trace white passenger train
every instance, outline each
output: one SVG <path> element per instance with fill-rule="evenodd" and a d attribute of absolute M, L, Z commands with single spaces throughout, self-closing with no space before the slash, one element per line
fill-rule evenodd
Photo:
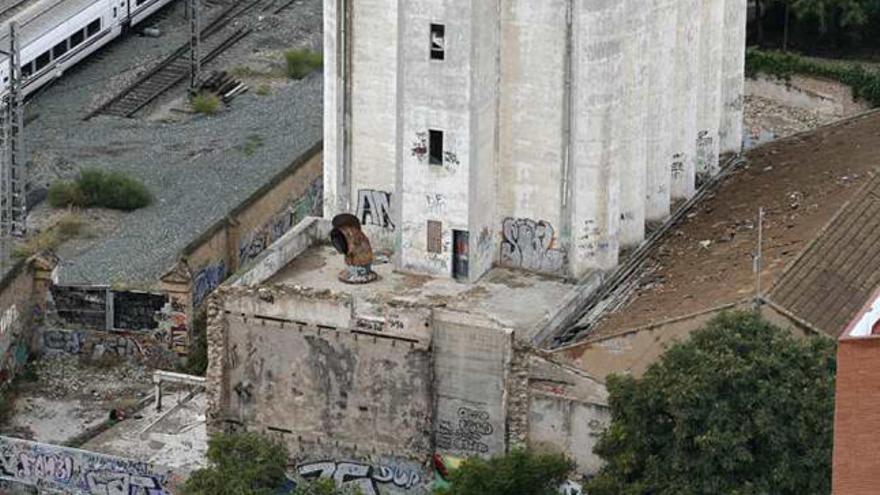
<path fill-rule="evenodd" d="M 108 43 L 130 27 L 139 23 L 172 0 L 36 0 L 34 4 L 4 20 L 0 25 L 0 48 L 4 53 L 0 58 L 0 94 L 6 94 L 9 84 L 9 60 L 5 52 L 10 51 L 9 23 L 13 21 L 18 25 L 17 37 L 20 56 L 23 94 L 27 95 L 63 73 L 67 69 Z"/>

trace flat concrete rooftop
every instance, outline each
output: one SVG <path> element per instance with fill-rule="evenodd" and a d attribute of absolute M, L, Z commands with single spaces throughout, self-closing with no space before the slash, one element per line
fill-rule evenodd
<path fill-rule="evenodd" d="M 344 258 L 329 245 L 315 245 L 298 256 L 268 280 L 269 284 L 292 285 L 351 294 L 360 308 L 397 301 L 449 309 L 484 316 L 504 327 L 518 330 L 517 335 L 532 340 L 555 318 L 562 312 L 567 311 L 571 301 L 579 291 L 580 287 L 560 279 L 508 268 L 494 268 L 476 283 L 464 283 L 449 279 L 395 272 L 391 262 L 376 262 L 373 267 L 380 279 L 370 284 L 352 285 L 341 282 L 336 275 L 344 269 Z"/>

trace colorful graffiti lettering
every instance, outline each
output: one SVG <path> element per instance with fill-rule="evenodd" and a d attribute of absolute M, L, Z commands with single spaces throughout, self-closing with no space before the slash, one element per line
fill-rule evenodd
<path fill-rule="evenodd" d="M 376 466 L 355 462 L 320 461 L 302 464 L 297 467 L 297 473 L 304 479 L 326 478 L 333 479 L 339 487 L 349 489 L 358 490 L 364 495 L 379 495 L 381 485 L 390 484 L 399 489 L 408 490 L 419 487 L 423 482 L 423 478 L 418 470 L 403 466 L 380 465 Z"/>
<path fill-rule="evenodd" d="M 157 313 L 156 317 L 159 324 L 156 332 L 154 335 L 157 341 L 163 342 L 167 342 L 169 349 L 181 356 L 188 354 L 188 319 L 184 306 L 177 300 L 173 299 L 164 306 L 161 311 Z"/>
<path fill-rule="evenodd" d="M 89 495 L 170 495 L 170 485 L 175 477 L 170 470 L 147 463 L 57 446 L 4 437 L 0 437 L 0 477 L 28 486 L 37 487 L 53 493 L 75 493 Z"/>
<path fill-rule="evenodd" d="M 219 263 L 207 265 L 197 272 L 193 279 L 192 286 L 193 306 L 198 307 L 206 299 L 209 294 L 225 280 L 227 272 L 225 262 L 221 261 Z"/>
<path fill-rule="evenodd" d="M 535 221 L 523 218 L 519 219 L 507 218 L 502 225 L 503 241 L 501 247 L 501 262 L 505 265 L 536 271 L 548 273 L 558 273 L 564 268 L 565 254 L 563 250 L 554 248 L 555 238 L 555 232 L 551 224 L 545 221 Z"/>

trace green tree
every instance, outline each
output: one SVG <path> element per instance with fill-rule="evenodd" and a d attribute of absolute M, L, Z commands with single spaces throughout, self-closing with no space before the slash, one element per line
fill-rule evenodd
<path fill-rule="evenodd" d="M 285 475 L 288 459 L 288 452 L 282 444 L 273 442 L 256 433 L 243 433 L 241 434 L 220 434 L 210 437 L 207 455 L 210 464 L 208 468 L 197 470 L 189 478 L 181 491 L 182 495 L 276 495 L 287 481 Z"/>
<path fill-rule="evenodd" d="M 293 493 L 293 495 L 362 495 L 362 491 L 356 488 L 342 487 L 337 487 L 333 479 L 322 478 L 311 482 L 301 482 Z"/>
<path fill-rule="evenodd" d="M 830 339 L 815 337 L 798 340 L 749 311 L 719 315 L 685 342 L 674 345 L 639 379 L 618 376 L 610 378 L 608 384 L 612 421 L 594 450 L 608 463 L 586 488 L 591 495 L 639 495 L 756 494 L 793 495 L 830 493 L 830 476 L 834 398 L 835 346 Z"/>
<path fill-rule="evenodd" d="M 506 455 L 494 457 L 488 460 L 477 458 L 469 458 L 449 474 L 450 488 L 436 490 L 438 494 L 451 495 L 554 495 L 558 493 L 558 487 L 564 482 L 575 467 L 573 462 L 562 455 L 554 454 L 541 454 L 524 450 L 515 450 Z"/>

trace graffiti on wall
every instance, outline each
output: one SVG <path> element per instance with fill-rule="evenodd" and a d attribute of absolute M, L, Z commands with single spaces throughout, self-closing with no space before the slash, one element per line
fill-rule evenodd
<path fill-rule="evenodd" d="M 417 159 L 418 161 L 423 162 L 427 159 L 428 151 L 428 145 L 427 141 L 428 137 L 427 132 L 416 132 L 416 138 L 413 142 L 411 148 L 411 155 Z"/>
<path fill-rule="evenodd" d="M 173 299 L 164 305 L 161 311 L 156 314 L 156 318 L 158 322 L 158 328 L 154 335 L 157 341 L 167 343 L 169 349 L 177 354 L 182 356 L 188 354 L 188 320 L 185 309 L 179 301 Z"/>
<path fill-rule="evenodd" d="M 408 490 L 420 487 L 425 481 L 418 470 L 407 466 L 397 466 L 389 464 L 373 465 L 356 462 L 317 461 L 302 464 L 297 467 L 298 475 L 307 480 L 319 478 L 326 478 L 333 479 L 338 487 L 357 490 L 364 495 L 379 495 L 381 486 L 393 485 L 398 490 Z"/>
<path fill-rule="evenodd" d="M 226 266 L 225 262 L 221 261 L 220 262 L 206 265 L 195 274 L 192 284 L 192 295 L 194 307 L 198 307 L 206 299 L 208 295 L 224 281 L 226 277 Z"/>
<path fill-rule="evenodd" d="M 142 347 L 133 339 L 126 336 L 107 333 L 102 338 L 98 336 L 99 332 L 47 329 L 42 331 L 42 348 L 48 354 L 72 354 L 76 355 L 83 354 L 93 357 L 99 357 L 103 355 L 114 355 L 122 358 L 143 357 Z"/>
<path fill-rule="evenodd" d="M 0 477 L 26 485 L 66 493 L 105 495 L 163 495 L 171 493 L 171 486 L 178 480 L 170 470 L 142 462 L 52 445 L 30 442 L 0 436 Z"/>
<path fill-rule="evenodd" d="M 105 329 L 107 321 L 106 317 L 107 309 L 108 289 L 99 287 L 84 287 L 52 285 L 51 294 L 59 317 L 69 324 L 86 326 L 92 328 Z"/>
<path fill-rule="evenodd" d="M 563 270 L 565 261 L 565 250 L 554 248 L 555 240 L 555 231 L 551 224 L 545 221 L 539 221 L 523 218 L 506 218 L 502 225 L 501 263 L 508 266 L 517 267 L 529 270 L 550 273 L 555 273 Z"/>
<path fill-rule="evenodd" d="M 303 195 L 288 202 L 282 210 L 274 215 L 268 221 L 258 228 L 244 235 L 239 245 L 239 264 L 244 265 L 253 260 L 269 246 L 307 216 L 319 216 L 323 214 L 323 179 L 320 175 L 309 186 Z"/>
<path fill-rule="evenodd" d="M 358 191 L 358 198 L 357 215 L 362 225 L 376 225 L 390 230 L 394 230 L 395 226 L 392 220 L 390 204 L 391 204 L 391 193 L 383 191 L 364 189 Z"/>
<path fill-rule="evenodd" d="M 482 438 L 493 434 L 494 428 L 490 422 L 489 412 L 467 407 L 459 407 L 457 414 L 457 422 L 446 420 L 439 420 L 437 424 L 437 432 L 436 439 L 438 448 L 447 450 L 479 454 L 487 454 L 489 448 Z"/>

